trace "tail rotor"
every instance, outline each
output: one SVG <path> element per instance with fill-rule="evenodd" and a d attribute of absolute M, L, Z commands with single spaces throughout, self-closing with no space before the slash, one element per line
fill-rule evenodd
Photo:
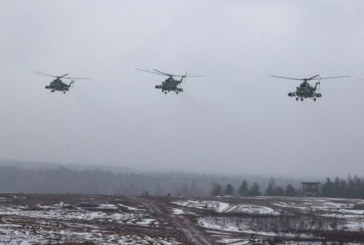
<path fill-rule="evenodd" d="M 72 80 L 69 84 L 68 88 L 72 88 L 75 82 L 75 80 Z"/>

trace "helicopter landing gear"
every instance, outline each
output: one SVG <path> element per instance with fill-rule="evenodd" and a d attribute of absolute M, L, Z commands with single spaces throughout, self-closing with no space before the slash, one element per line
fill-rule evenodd
<path fill-rule="evenodd" d="M 164 94 L 167 94 L 167 91 L 165 91 Z"/>
<path fill-rule="evenodd" d="M 64 94 L 67 92 L 63 91 Z"/>
<path fill-rule="evenodd" d="M 314 101 L 316 101 L 316 98 L 313 98 Z"/>
<path fill-rule="evenodd" d="M 301 101 L 303 101 L 303 98 L 301 98 Z"/>
<path fill-rule="evenodd" d="M 176 93 L 178 96 L 178 91 Z"/>
<path fill-rule="evenodd" d="M 51 90 L 52 93 L 56 91 L 55 90 Z"/>
<path fill-rule="evenodd" d="M 296 97 L 296 101 L 298 101 L 298 97 Z"/>

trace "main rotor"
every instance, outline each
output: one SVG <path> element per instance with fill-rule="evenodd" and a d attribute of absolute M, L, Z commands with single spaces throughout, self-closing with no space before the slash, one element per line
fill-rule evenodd
<path fill-rule="evenodd" d="M 185 74 L 181 75 L 172 74 L 160 71 L 156 69 L 153 69 L 153 71 L 146 70 L 138 68 L 134 68 L 139 71 L 146 72 L 158 75 L 172 77 L 185 77 L 183 78 L 190 77 L 205 77 L 201 75 L 189 74 L 187 72 L 187 70 Z"/>
<path fill-rule="evenodd" d="M 51 77 L 58 79 L 69 79 L 73 80 L 80 79 L 86 79 L 88 80 L 92 78 L 85 78 L 71 77 L 67 77 L 69 74 L 68 73 L 63 75 L 58 76 L 49 74 L 47 73 L 34 70 L 33 71 L 35 74 L 44 76 Z"/>
<path fill-rule="evenodd" d="M 300 80 L 304 82 L 307 82 L 311 80 L 319 80 L 318 84 L 321 80 L 330 79 L 342 78 L 348 77 L 350 76 L 343 76 L 327 77 L 321 77 L 320 75 L 316 75 L 312 77 L 306 78 L 297 78 L 287 77 L 283 76 L 271 75 L 271 77 L 282 79 L 293 80 Z"/>

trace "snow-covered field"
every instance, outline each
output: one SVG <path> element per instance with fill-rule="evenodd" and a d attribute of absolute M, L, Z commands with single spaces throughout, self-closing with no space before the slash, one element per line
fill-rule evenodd
<path fill-rule="evenodd" d="M 102 200 L 102 195 L 98 201 L 92 198 L 87 202 L 77 202 L 77 196 L 69 202 L 57 202 L 52 204 L 53 200 L 42 200 L 41 196 L 36 200 L 32 196 L 19 199 L 19 196 L 15 195 L 7 198 L 3 197 L 3 201 L 0 205 L 0 244 L 55 244 L 71 242 L 80 242 L 91 241 L 95 244 L 163 244 L 167 245 L 180 244 L 177 240 L 167 237 L 159 236 L 157 231 L 155 236 L 153 232 L 147 231 L 153 228 L 158 229 L 160 222 L 144 207 L 136 202 L 133 207 L 115 200 L 112 203 Z M 50 199 L 47 195 L 46 198 Z"/>
<path fill-rule="evenodd" d="M 0 244 L 53 244 L 82 243 L 87 241 L 91 244 L 159 244 L 163 245 L 186 244 L 194 244 L 198 241 L 202 244 L 267 244 L 271 242 L 278 244 L 332 244 L 339 240 L 344 244 L 364 244 L 364 200 L 346 199 L 311 198 L 294 198 L 272 197 L 248 198 L 221 197 L 217 198 L 148 198 L 136 197 L 61 195 L 38 195 L 0 194 Z"/>
<path fill-rule="evenodd" d="M 242 204 L 232 204 L 224 202 L 219 201 L 203 200 L 199 201 L 191 200 L 188 200 L 184 201 L 180 201 L 170 202 L 173 204 L 185 207 L 210 210 L 220 213 L 235 213 L 256 214 L 279 215 L 282 211 L 278 209 L 275 210 L 269 207 L 263 206 L 252 205 Z"/>
<path fill-rule="evenodd" d="M 197 199 L 173 201 L 172 204 L 180 209 L 184 208 L 190 211 L 197 210 L 205 210 L 209 212 L 206 216 L 199 216 L 196 223 L 215 237 L 222 237 L 219 242 L 235 244 L 227 234 L 231 234 L 234 238 L 238 233 L 243 237 L 256 236 L 263 238 L 280 238 L 288 241 L 293 240 L 316 240 L 319 242 L 326 239 L 330 240 L 335 239 L 336 234 L 346 234 L 348 241 L 352 235 L 354 241 L 359 238 L 364 240 L 364 200 L 348 199 L 306 198 L 282 198 L 265 197 L 261 198 L 255 198 L 244 199 L 218 198 L 211 200 L 205 200 Z M 235 239 L 238 244 L 244 244 L 250 239 Z M 222 236 L 219 232 L 223 232 Z"/>

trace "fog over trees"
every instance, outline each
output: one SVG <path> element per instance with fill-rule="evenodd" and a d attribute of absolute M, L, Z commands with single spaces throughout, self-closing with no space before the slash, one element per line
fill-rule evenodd
<path fill-rule="evenodd" d="M 230 183 L 232 189 L 230 194 L 236 193 L 233 186 L 241 182 L 242 177 L 235 177 L 211 175 L 205 175 L 182 173 L 157 173 L 122 171 L 113 171 L 101 169 L 86 169 L 78 170 L 68 167 L 46 168 L 30 168 L 6 166 L 0 166 L 0 191 L 5 192 L 46 193 L 69 193 L 92 194 L 140 195 L 147 193 L 151 195 L 166 195 L 169 193 L 173 195 L 198 196 L 206 196 L 210 194 L 213 183 L 220 183 L 225 186 Z M 266 178 L 253 178 L 265 182 Z"/>
<path fill-rule="evenodd" d="M 77 166 L 60 166 L 46 167 L 39 164 L 31 164 L 17 163 L 16 166 L 6 166 L 3 161 L 0 165 L 0 192 L 46 193 L 68 193 L 91 194 L 132 195 L 144 195 L 142 194 L 156 195 L 209 196 L 209 195 L 216 196 L 224 195 L 233 196 L 257 196 L 261 195 L 272 196 L 301 196 L 302 194 L 300 183 L 303 179 L 292 179 L 243 176 L 245 175 L 238 176 L 208 175 L 171 172 L 167 173 L 133 171 L 126 169 L 114 167 L 110 167 L 82 166 L 81 168 Z M 341 197 L 364 198 L 364 179 L 357 176 L 350 176 L 346 179 L 340 177 L 322 179 L 319 195 L 327 197 Z"/>

